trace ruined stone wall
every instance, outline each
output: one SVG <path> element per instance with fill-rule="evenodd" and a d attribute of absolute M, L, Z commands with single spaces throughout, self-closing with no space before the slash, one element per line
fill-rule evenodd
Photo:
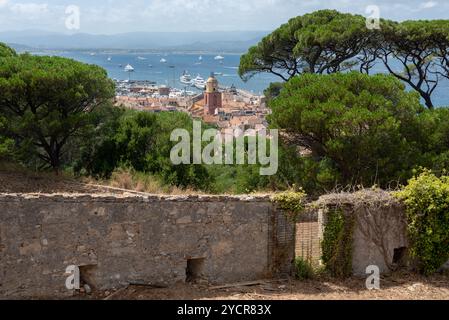
<path fill-rule="evenodd" d="M 327 218 L 327 214 L 333 210 L 341 210 L 347 215 L 353 216 L 355 220 L 353 235 L 352 267 L 354 275 L 366 275 L 366 267 L 373 265 L 378 267 L 382 273 L 387 273 L 401 266 L 405 261 L 408 248 L 407 227 L 405 209 L 402 205 L 387 192 L 378 190 L 375 191 L 366 190 L 349 194 L 344 193 L 340 194 L 327 195 L 320 198 L 315 206 L 320 208 L 318 213 L 325 229 Z"/>
<path fill-rule="evenodd" d="M 0 298 L 23 297 L 57 297 L 70 296 L 74 293 L 65 288 L 66 266 L 75 265 L 81 267 L 81 277 L 94 288 L 103 290 L 122 287 L 132 283 L 168 285 L 186 281 L 189 260 L 203 279 L 213 283 L 221 283 L 254 280 L 291 272 L 291 262 L 294 258 L 294 228 L 272 204 L 268 197 L 229 197 L 183 196 L 169 197 L 147 196 L 34 195 L 0 195 Z"/>

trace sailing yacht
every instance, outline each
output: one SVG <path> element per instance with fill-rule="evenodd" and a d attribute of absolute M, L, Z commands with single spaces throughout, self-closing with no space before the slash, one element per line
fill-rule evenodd
<path fill-rule="evenodd" d="M 201 65 L 203 60 L 203 59 L 202 55 L 200 55 L 197 62 L 195 62 L 195 65 Z"/>

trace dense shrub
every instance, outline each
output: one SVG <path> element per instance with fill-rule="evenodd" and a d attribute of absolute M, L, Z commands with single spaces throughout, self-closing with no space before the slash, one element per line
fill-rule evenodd
<path fill-rule="evenodd" d="M 13 57 L 17 55 L 16 51 L 3 43 L 0 42 L 0 58 L 7 57 Z"/>
<path fill-rule="evenodd" d="M 408 227 L 408 232 L 411 243 L 411 248 L 410 252 L 412 256 L 417 259 L 419 271 L 427 275 L 434 273 L 449 259 L 449 176 L 438 177 L 430 172 L 426 170 L 419 176 L 410 180 L 408 185 L 401 191 L 396 194 L 405 204 L 407 209 Z"/>
<path fill-rule="evenodd" d="M 277 194 L 273 197 L 273 201 L 284 211 L 288 214 L 289 217 L 292 221 L 296 222 L 299 215 L 304 211 L 305 207 L 306 194 L 301 190 L 299 191 L 289 191 Z"/>
<path fill-rule="evenodd" d="M 118 118 L 112 118 L 110 123 L 93 131 L 99 135 L 104 133 L 104 137 L 92 140 L 90 145 L 84 147 L 84 151 L 75 167 L 76 171 L 99 178 L 110 178 L 113 172 L 118 168 L 129 168 L 136 171 L 158 176 L 167 184 L 185 188 L 192 187 L 208 191 L 211 182 L 206 168 L 201 165 L 173 165 L 170 158 L 170 152 L 176 143 L 170 141 L 170 135 L 174 129 L 183 128 L 192 133 L 192 119 L 185 113 L 162 113 L 158 114 L 132 111 L 127 110 L 117 114 Z"/>
<path fill-rule="evenodd" d="M 7 122 L 6 118 L 0 116 L 0 160 L 4 160 L 9 159 L 12 155 L 14 147 L 14 141 L 6 136 L 5 133 L 7 132 L 6 128 L 7 124 Z"/>

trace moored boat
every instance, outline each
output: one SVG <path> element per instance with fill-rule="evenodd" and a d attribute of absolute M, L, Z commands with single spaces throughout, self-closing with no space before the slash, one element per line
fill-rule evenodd
<path fill-rule="evenodd" d="M 184 71 L 184 72 L 180 78 L 180 82 L 187 85 L 191 85 L 192 83 L 192 78 L 190 74 L 186 71 Z"/>
<path fill-rule="evenodd" d="M 196 78 L 192 81 L 193 86 L 201 90 L 204 90 L 206 86 L 206 82 L 205 82 L 204 78 L 203 78 L 198 74 Z"/>
<path fill-rule="evenodd" d="M 133 67 L 129 64 L 125 66 L 124 71 L 127 72 L 133 72 L 135 71 L 134 67 Z"/>

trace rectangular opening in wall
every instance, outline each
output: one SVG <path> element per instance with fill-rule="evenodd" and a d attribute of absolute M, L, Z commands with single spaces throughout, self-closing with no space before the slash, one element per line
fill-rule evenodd
<path fill-rule="evenodd" d="M 205 258 L 197 258 L 195 259 L 188 259 L 187 261 L 186 276 L 186 282 L 190 283 L 194 283 L 202 279 L 203 279 L 204 275 L 203 273 L 204 269 Z"/>
<path fill-rule="evenodd" d="M 394 249 L 393 264 L 399 267 L 403 267 L 406 263 L 407 248 L 405 247 L 400 247 L 402 248 L 398 248 Z"/>
<path fill-rule="evenodd" d="M 80 280 L 81 286 L 87 285 L 92 289 L 96 288 L 96 284 L 95 277 L 96 279 L 97 266 L 95 265 L 85 265 L 83 266 L 79 266 L 80 276 Z"/>

